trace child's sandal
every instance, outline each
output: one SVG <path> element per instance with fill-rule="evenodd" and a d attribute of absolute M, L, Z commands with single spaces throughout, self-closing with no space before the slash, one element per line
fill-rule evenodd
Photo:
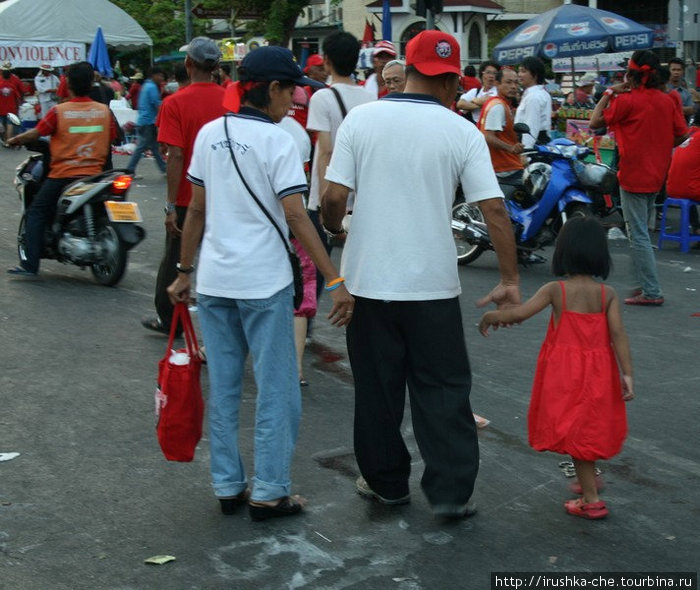
<path fill-rule="evenodd" d="M 564 505 L 566 512 L 571 515 L 587 519 L 601 519 L 606 517 L 609 513 L 607 508 L 605 502 L 601 500 L 593 503 L 584 503 L 580 497 L 576 499 L 567 501 Z"/>

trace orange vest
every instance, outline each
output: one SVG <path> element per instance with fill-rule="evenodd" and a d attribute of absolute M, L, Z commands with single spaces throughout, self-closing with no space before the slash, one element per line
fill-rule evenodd
<path fill-rule="evenodd" d="M 66 178 L 95 175 L 101 172 L 110 148 L 110 136 L 111 116 L 107 106 L 93 101 L 79 102 L 70 101 L 56 105 L 57 124 L 55 132 L 50 139 L 51 157 L 50 178 Z"/>
<path fill-rule="evenodd" d="M 514 145 L 518 142 L 516 134 L 514 130 L 514 120 L 511 111 L 510 105 L 503 99 L 498 96 L 492 96 L 483 105 L 480 118 L 477 125 L 485 136 L 486 132 L 483 128 L 487 115 L 491 108 L 497 104 L 503 104 L 505 111 L 506 124 L 502 131 L 496 131 L 495 134 L 498 139 L 510 145 Z M 523 166 L 520 155 L 489 147 L 492 163 L 495 173 L 523 169 Z"/>

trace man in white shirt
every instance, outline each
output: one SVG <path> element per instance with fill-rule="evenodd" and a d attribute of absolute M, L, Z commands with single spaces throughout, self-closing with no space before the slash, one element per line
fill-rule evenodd
<path fill-rule="evenodd" d="M 412 462 L 401 434 L 406 385 L 410 393 L 414 433 L 426 467 L 421 484 L 436 517 L 461 518 L 474 512 L 470 500 L 478 468 L 478 440 L 469 401 L 471 379 L 458 296 L 461 290 L 451 226 L 451 210 L 457 185 L 461 180 L 467 202 L 477 203 L 483 212 L 499 261 L 502 282 L 479 303 L 516 304 L 521 300 L 513 232 L 483 137 L 475 127 L 450 110 L 461 77 L 459 45 L 452 35 L 431 29 L 420 33 L 406 45 L 407 83 L 404 92 L 354 108 L 341 125 L 326 178 L 329 182 L 321 203 L 324 223 L 329 232 L 338 233 L 350 190 L 356 191 L 352 228 L 345 243 L 341 265 L 348 289 L 355 298 L 353 319 L 346 336 L 355 385 L 355 454 L 362 476 L 355 482 L 358 493 L 392 506 L 410 501 L 408 481 Z"/>
<path fill-rule="evenodd" d="M 364 87 L 373 94 L 375 98 L 380 98 L 388 93 L 386 86 L 382 77 L 382 71 L 387 62 L 397 57 L 397 53 L 394 45 L 389 41 L 382 41 L 378 42 L 374 47 L 372 60 L 374 71 L 366 80 Z"/>
<path fill-rule="evenodd" d="M 479 74 L 482 84 L 482 88 L 474 88 L 461 95 L 459 100 L 456 105 L 459 110 L 471 113 L 472 122 L 478 123 L 481 113 L 481 108 L 488 98 L 497 95 L 496 79 L 496 75 L 500 68 L 498 62 L 486 61 L 479 66 Z"/>
<path fill-rule="evenodd" d="M 34 77 L 34 84 L 41 109 L 41 117 L 43 118 L 50 109 L 58 103 L 57 97 L 56 93 L 59 85 L 59 78 L 53 74 L 53 67 L 48 64 L 41 64 L 38 74 Z"/>
<path fill-rule="evenodd" d="M 310 216 L 323 242 L 328 243 L 319 220 L 320 197 L 326 184 L 325 177 L 327 167 L 332 155 L 337 131 L 346 114 L 356 106 L 375 100 L 374 96 L 364 88 L 358 85 L 351 76 L 355 68 L 359 54 L 359 42 L 351 33 L 338 31 L 328 36 L 323 42 L 324 64 L 332 82 L 331 87 L 318 90 L 311 96 L 308 113 L 307 129 L 318 133 L 313 158 L 308 208 Z M 317 295 L 320 296 L 323 286 L 323 278 L 317 275 Z"/>
<path fill-rule="evenodd" d="M 526 150 L 536 143 L 547 143 L 551 129 L 552 101 L 551 97 L 544 87 L 545 75 L 545 65 L 538 57 L 527 57 L 522 62 L 518 71 L 519 82 L 524 89 L 521 100 L 515 115 L 515 123 L 526 123 L 530 129 L 530 135 L 523 135 L 522 142 Z"/>

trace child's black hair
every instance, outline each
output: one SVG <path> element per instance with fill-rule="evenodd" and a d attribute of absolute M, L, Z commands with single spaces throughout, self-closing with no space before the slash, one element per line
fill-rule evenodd
<path fill-rule="evenodd" d="M 564 225 L 558 236 L 552 261 L 552 271 L 554 275 L 559 276 L 581 274 L 597 276 L 605 280 L 608 276 L 612 266 L 612 262 L 609 252 L 606 232 L 599 220 L 593 216 L 570 218 Z"/>

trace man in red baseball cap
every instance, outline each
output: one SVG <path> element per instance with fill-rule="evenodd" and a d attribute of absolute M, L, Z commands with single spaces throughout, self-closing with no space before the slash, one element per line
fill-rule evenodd
<path fill-rule="evenodd" d="M 382 72 L 385 65 L 391 60 L 397 58 L 397 53 L 393 42 L 382 40 L 375 44 L 372 54 L 372 61 L 374 72 L 367 78 L 364 87 L 379 98 L 384 96 L 389 93 L 382 76 Z"/>
<path fill-rule="evenodd" d="M 355 298 L 353 320 L 347 327 L 347 341 L 355 385 L 354 441 L 356 458 L 361 474 L 355 488 L 361 495 L 391 506 L 410 502 L 409 477 L 412 462 L 400 431 L 407 384 L 410 392 L 413 429 L 426 469 L 420 484 L 437 518 L 461 518 L 475 511 L 471 497 L 479 465 L 476 428 L 469 401 L 471 378 L 459 304 L 460 284 L 451 221 L 452 206 L 458 182 L 463 186 L 466 202 L 481 208 L 499 260 L 500 282 L 479 304 L 495 303 L 499 306 L 520 303 L 519 281 L 513 233 L 483 135 L 475 126 L 447 108 L 455 98 L 461 72 L 459 46 L 454 36 L 432 30 L 420 33 L 408 43 L 406 54 L 407 83 L 403 94 L 393 94 L 350 110 L 337 132 L 333 153 L 325 177 L 328 184 L 322 198 L 322 220 L 329 234 L 343 233 L 341 226 L 349 190 L 356 191 L 352 225 L 343 249 L 341 271 L 348 289 Z"/>
<path fill-rule="evenodd" d="M 324 66 L 324 60 L 322 56 L 318 54 L 313 54 L 308 57 L 303 71 L 309 78 L 325 84 L 328 76 Z"/>

